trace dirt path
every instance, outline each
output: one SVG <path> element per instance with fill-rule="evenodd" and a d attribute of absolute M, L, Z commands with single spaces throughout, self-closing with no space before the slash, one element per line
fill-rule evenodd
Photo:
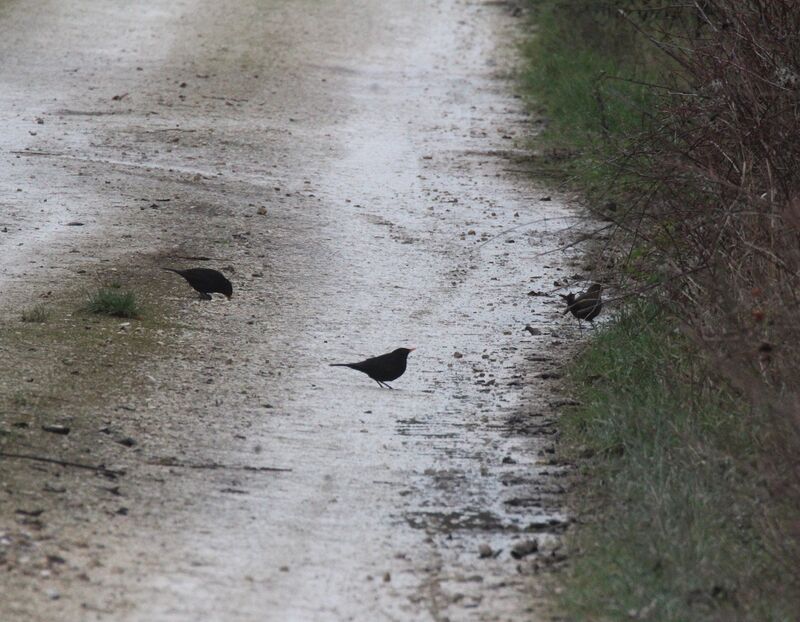
<path fill-rule="evenodd" d="M 0 138 L 0 245 L 4 360 L 2 449 L 104 465 L 126 472 L 116 477 L 17 459 L 1 461 L 0 558 L 3 620 L 538 620 L 542 599 L 539 569 L 559 559 L 557 537 L 566 525 L 561 506 L 560 466 L 551 461 L 555 396 L 552 374 L 570 348 L 554 298 L 528 295 L 575 271 L 557 249 L 569 209 L 528 184 L 515 141 L 528 132 L 521 104 L 511 96 L 506 46 L 517 24 L 504 3 L 455 0 L 218 3 L 211 0 L 92 4 L 62 0 L 38 3 L 0 2 L 0 110 L 14 120 Z M 114 277 L 135 285 L 150 304 L 152 318 L 126 327 L 73 314 L 75 293 Z M 200 303 L 158 265 L 190 265 L 179 257 L 201 255 L 232 274 L 237 293 L 231 302 Z M 417 345 L 407 373 L 390 392 L 347 369 L 331 369 L 326 364 L 379 353 L 401 345 Z M 52 330 L 20 327 L 19 309 L 53 300 Z M 42 431 L 40 425 L 56 419 L 72 428 L 64 437 Z M 541 551 L 516 559 L 511 548 L 534 539 Z M 107 354 L 97 355 L 78 335 L 95 335 Z M 541 330 L 537 337 L 521 331 L 528 322 Z"/>

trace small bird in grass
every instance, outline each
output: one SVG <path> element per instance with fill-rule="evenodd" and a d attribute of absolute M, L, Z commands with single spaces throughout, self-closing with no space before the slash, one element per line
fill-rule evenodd
<path fill-rule="evenodd" d="M 216 270 L 207 268 L 192 268 L 183 270 L 170 268 L 164 268 L 164 270 L 176 273 L 183 277 L 194 289 L 200 293 L 200 297 L 205 300 L 212 300 L 211 293 L 219 293 L 225 295 L 229 300 L 232 296 L 232 284 L 222 273 Z"/>
<path fill-rule="evenodd" d="M 389 353 L 364 360 L 356 363 L 340 364 L 331 364 L 331 366 L 342 366 L 361 371 L 377 382 L 380 386 L 385 387 L 392 388 L 387 382 L 395 380 L 404 374 L 406 368 L 408 355 L 416 348 L 399 348 Z"/>
<path fill-rule="evenodd" d="M 572 293 L 560 296 L 567 302 L 567 308 L 564 313 L 571 312 L 579 321 L 583 320 L 592 321 L 598 316 L 602 308 L 602 301 L 601 297 L 602 285 L 594 283 L 585 291 L 576 296 Z"/>

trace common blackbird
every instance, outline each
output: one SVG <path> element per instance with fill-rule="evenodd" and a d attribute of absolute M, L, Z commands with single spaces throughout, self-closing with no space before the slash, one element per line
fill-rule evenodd
<path fill-rule="evenodd" d="M 593 321 L 599 314 L 602 308 L 602 301 L 601 297 L 602 285 L 594 283 L 590 286 L 586 292 L 581 293 L 577 296 L 572 293 L 560 296 L 567 302 L 567 308 L 564 313 L 571 312 L 573 316 L 580 320 Z"/>
<path fill-rule="evenodd" d="M 184 278 L 195 290 L 199 292 L 202 299 L 208 300 L 212 299 L 211 293 L 220 293 L 230 299 L 232 295 L 232 284 L 222 273 L 216 270 L 207 268 L 193 268 L 182 270 L 170 268 L 164 268 L 164 270 L 170 271 L 178 274 Z"/>
<path fill-rule="evenodd" d="M 408 355 L 416 348 L 399 348 L 391 352 L 356 363 L 340 364 L 331 364 L 331 366 L 339 366 L 348 367 L 360 371 L 364 373 L 374 380 L 381 386 L 392 388 L 387 382 L 395 380 L 404 374 L 406 368 Z"/>

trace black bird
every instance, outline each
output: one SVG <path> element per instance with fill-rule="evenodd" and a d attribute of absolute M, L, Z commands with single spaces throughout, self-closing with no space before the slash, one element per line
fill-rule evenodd
<path fill-rule="evenodd" d="M 340 364 L 331 364 L 331 366 L 339 366 L 348 367 L 360 371 L 364 373 L 374 380 L 381 386 L 392 388 L 387 382 L 395 380 L 404 374 L 406 368 L 408 355 L 416 348 L 399 348 L 391 352 L 356 363 Z"/>
<path fill-rule="evenodd" d="M 193 268 L 182 270 L 170 268 L 164 268 L 164 270 L 170 271 L 178 274 L 184 278 L 195 290 L 199 292 L 202 299 L 208 300 L 212 299 L 211 293 L 220 293 L 230 299 L 232 295 L 232 284 L 222 273 L 216 270 L 207 268 Z"/>
<path fill-rule="evenodd" d="M 581 293 L 577 296 L 572 293 L 560 296 L 567 302 L 567 308 L 564 313 L 571 312 L 573 316 L 580 320 L 593 321 L 599 314 L 602 308 L 602 301 L 601 297 L 602 285 L 594 283 L 590 286 L 586 292 Z"/>

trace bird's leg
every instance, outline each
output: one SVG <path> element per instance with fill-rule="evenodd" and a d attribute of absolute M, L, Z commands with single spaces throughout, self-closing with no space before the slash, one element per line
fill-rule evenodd
<path fill-rule="evenodd" d="M 377 383 L 378 383 L 381 388 L 383 388 L 383 384 L 379 380 L 375 380 L 376 382 Z"/>
<path fill-rule="evenodd" d="M 201 300 L 212 300 L 213 298 L 210 294 L 202 292 L 200 292 L 199 295 Z"/>
<path fill-rule="evenodd" d="M 384 386 L 388 388 L 393 390 L 393 387 L 392 387 L 387 383 L 384 382 L 383 385 Z"/>

